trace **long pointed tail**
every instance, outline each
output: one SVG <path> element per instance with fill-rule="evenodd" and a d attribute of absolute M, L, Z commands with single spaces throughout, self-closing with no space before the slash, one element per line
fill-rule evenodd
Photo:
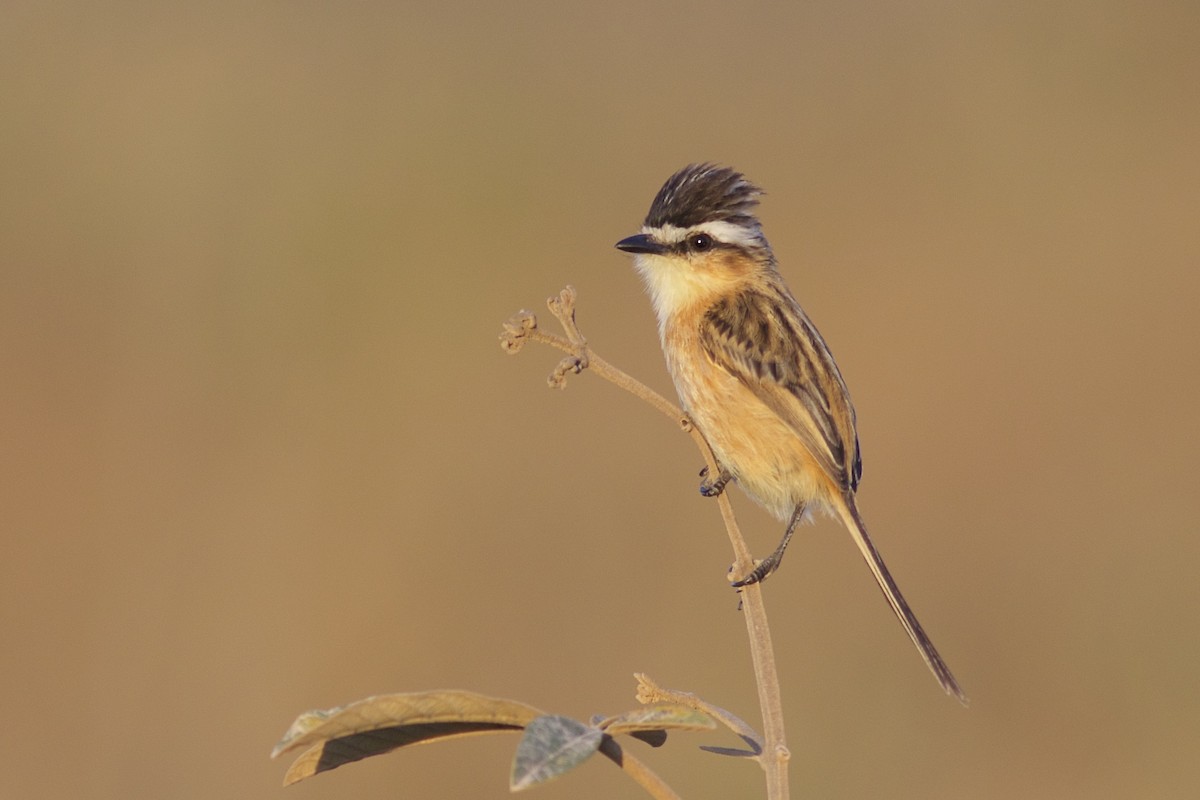
<path fill-rule="evenodd" d="M 965 705 L 968 699 L 908 605 L 869 536 L 852 494 L 848 494 L 842 503 L 837 503 L 837 510 L 871 570 L 892 609 L 933 673 L 945 691 L 956 698 Z"/>

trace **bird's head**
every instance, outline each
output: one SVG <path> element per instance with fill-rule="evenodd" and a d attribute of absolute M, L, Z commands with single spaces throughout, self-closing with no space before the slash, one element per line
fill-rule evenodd
<path fill-rule="evenodd" d="M 618 241 L 616 247 L 635 256 L 634 264 L 647 286 L 660 320 L 701 303 L 706 305 L 764 269 L 775 269 L 772 251 L 753 212 L 762 191 L 737 171 L 711 164 L 691 164 L 670 177 L 655 196 L 640 233 Z"/>

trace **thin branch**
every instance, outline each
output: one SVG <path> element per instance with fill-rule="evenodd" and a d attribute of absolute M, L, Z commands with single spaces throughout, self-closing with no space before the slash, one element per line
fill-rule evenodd
<path fill-rule="evenodd" d="M 682 800 L 660 777 L 634 756 L 626 752 L 612 736 L 605 735 L 600 744 L 599 751 L 611 760 L 653 797 L 657 800 Z"/>
<path fill-rule="evenodd" d="M 575 319 L 576 291 L 568 285 L 558 296 L 549 298 L 547 306 L 563 327 L 567 338 L 541 331 L 532 312 L 522 311 L 505 323 L 501 339 L 502 348 L 511 354 L 518 353 L 527 340 L 550 345 L 568 353 L 551 374 L 548 381 L 553 388 L 564 388 L 567 375 L 587 369 L 645 401 L 671 419 L 690 435 L 703 455 L 711 475 L 720 475 L 720 468 L 708 443 L 687 415 L 672 403 L 595 354 L 579 331 Z M 786 745 L 781 697 L 769 627 L 760 582 L 741 588 L 742 607 L 746 621 L 764 726 L 761 753 L 754 757 L 766 772 L 768 796 L 771 800 L 781 800 L 788 797 L 787 763 L 791 757 Z M 737 524 L 727 493 L 722 493 L 717 499 L 735 557 L 733 572 L 745 576 L 754 566 L 754 561 Z"/>

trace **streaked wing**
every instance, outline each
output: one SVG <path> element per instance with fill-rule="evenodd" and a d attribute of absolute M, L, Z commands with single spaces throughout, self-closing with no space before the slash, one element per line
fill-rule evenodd
<path fill-rule="evenodd" d="M 789 425 L 815 459 L 843 489 L 856 489 L 861 470 L 854 411 L 839 371 L 816 328 L 782 285 L 770 285 L 729 295 L 710 308 L 701 322 L 700 341 L 712 363 L 734 376 Z"/>

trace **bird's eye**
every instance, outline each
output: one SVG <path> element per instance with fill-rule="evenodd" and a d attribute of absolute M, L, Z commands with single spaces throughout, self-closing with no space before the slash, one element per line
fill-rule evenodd
<path fill-rule="evenodd" d="M 708 234 L 700 233 L 689 237 L 688 242 L 691 249 L 698 252 L 704 252 L 710 250 L 714 245 L 714 240 Z"/>

